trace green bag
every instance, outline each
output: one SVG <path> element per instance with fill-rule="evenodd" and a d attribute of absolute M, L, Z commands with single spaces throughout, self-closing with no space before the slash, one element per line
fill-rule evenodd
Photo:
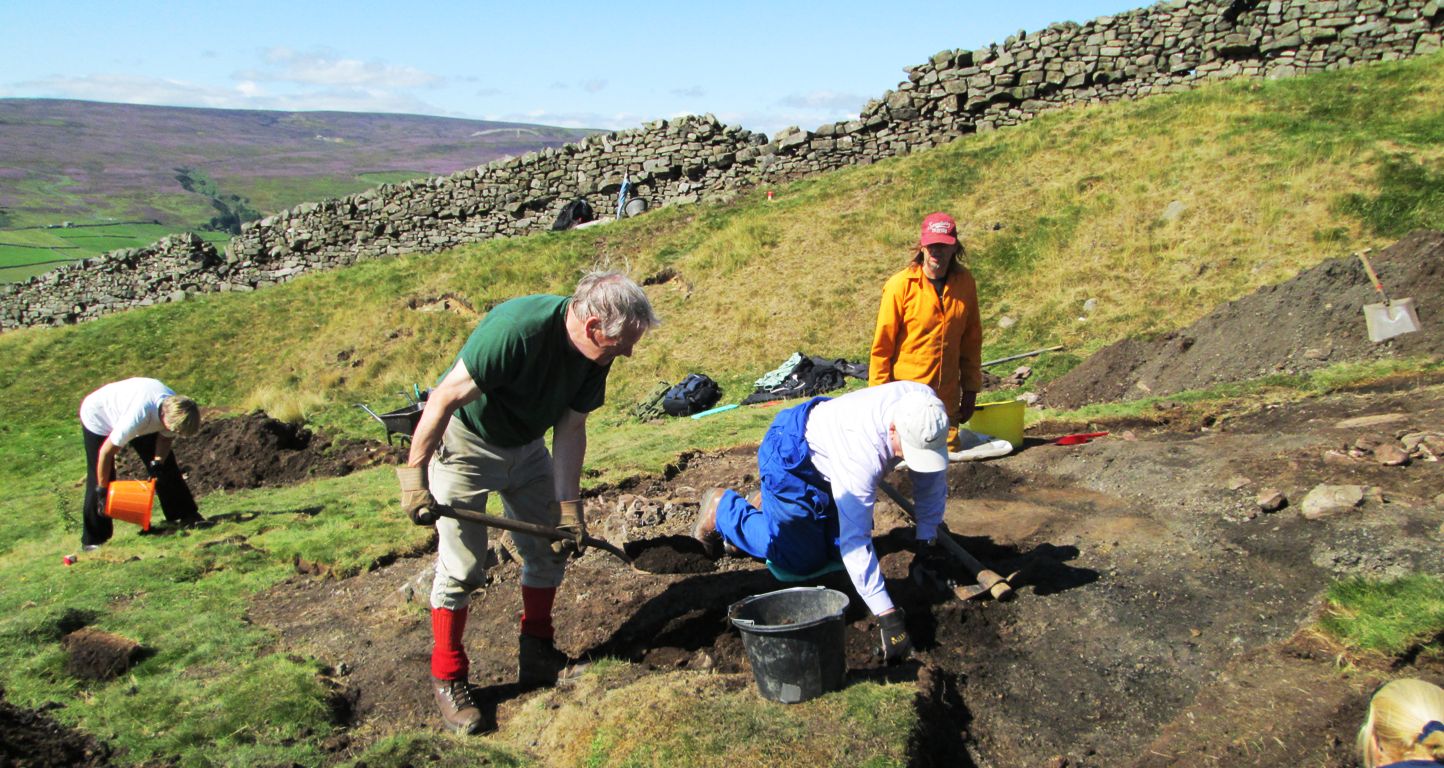
<path fill-rule="evenodd" d="M 671 385 L 666 382 L 659 382 L 631 411 L 632 415 L 639 421 L 644 422 L 662 418 L 667 415 L 663 407 L 663 401 L 666 394 L 671 389 Z"/>

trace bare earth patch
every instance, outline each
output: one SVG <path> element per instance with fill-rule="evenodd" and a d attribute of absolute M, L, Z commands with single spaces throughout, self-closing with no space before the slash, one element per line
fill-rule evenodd
<path fill-rule="evenodd" d="M 1115 434 L 1082 446 L 1062 447 L 1041 441 L 1078 425 L 1057 424 L 1012 457 L 951 467 L 948 523 L 966 548 L 1000 572 L 1020 571 L 1018 601 L 959 601 L 924 573 L 901 545 L 908 533 L 900 511 L 884 502 L 879 512 L 882 565 L 921 649 L 916 662 L 893 674 L 920 678 L 916 765 L 950 751 L 962 765 L 1277 765 L 1281 756 L 1310 765 L 1343 766 L 1369 690 L 1381 675 L 1444 676 L 1437 662 L 1344 676 L 1332 654 L 1308 651 L 1295 636 L 1317 611 L 1316 598 L 1333 577 L 1444 571 L 1437 497 L 1444 489 L 1436 461 L 1387 466 L 1367 457 L 1324 460 L 1329 452 L 1375 437 L 1444 430 L 1444 385 L 1418 380 L 1401 390 L 1393 384 L 1206 420 L 1171 419 L 1100 425 Z M 280 646 L 322 657 L 356 698 L 349 750 L 401 729 L 438 727 L 426 682 L 430 637 L 424 605 L 430 562 L 406 558 L 370 573 L 339 581 L 300 575 L 256 600 L 251 619 L 277 628 Z M 558 644 L 574 658 L 626 658 L 644 675 L 678 669 L 706 670 L 751 684 L 745 651 L 725 617 L 729 603 L 783 586 L 751 560 L 726 558 L 697 573 L 641 573 L 596 550 L 573 563 L 557 602 Z M 666 479 L 643 479 L 586 500 L 593 533 L 633 547 L 676 541 L 690 529 L 702 490 L 718 483 L 747 491 L 757 486 L 754 448 L 687 457 Z M 519 571 L 503 545 L 487 586 L 475 596 L 466 635 L 474 683 L 493 725 L 505 724 L 526 693 L 514 683 Z M 1302 518 L 1296 502 L 1316 484 L 1347 482 L 1376 489 L 1349 513 L 1316 520 Z M 848 668 L 853 680 L 877 677 L 875 623 L 856 600 L 846 615 Z M 1259 511 L 1255 496 L 1264 486 L 1280 488 L 1294 504 L 1272 514 Z M 852 593 L 846 577 L 836 573 L 822 583 Z M 1404 414 L 1376 424 L 1358 416 Z M 691 557 L 681 546 L 666 557 Z"/>

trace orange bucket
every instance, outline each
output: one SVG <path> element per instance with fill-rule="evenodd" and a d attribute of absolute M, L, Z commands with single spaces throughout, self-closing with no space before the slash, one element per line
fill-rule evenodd
<path fill-rule="evenodd" d="M 109 484 L 105 509 L 105 516 L 138 525 L 144 532 L 149 530 L 154 496 L 155 480 L 145 481 L 114 480 Z"/>

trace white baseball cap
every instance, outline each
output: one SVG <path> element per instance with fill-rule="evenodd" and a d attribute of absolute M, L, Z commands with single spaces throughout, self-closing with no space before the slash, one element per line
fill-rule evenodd
<path fill-rule="evenodd" d="M 947 439 L 948 435 L 948 418 L 941 402 L 932 393 L 910 392 L 900 398 L 894 406 L 892 422 L 901 443 L 904 460 L 911 470 L 922 473 L 931 473 L 946 470 L 948 463 Z"/>

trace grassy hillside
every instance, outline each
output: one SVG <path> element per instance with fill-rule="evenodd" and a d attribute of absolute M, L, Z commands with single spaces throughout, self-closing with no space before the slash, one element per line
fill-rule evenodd
<path fill-rule="evenodd" d="M 382 470 L 297 488 L 208 497 L 207 514 L 235 512 L 248 540 L 266 539 L 271 558 L 225 543 L 224 531 L 118 542 L 93 569 L 56 571 L 59 554 L 75 549 L 83 468 L 75 410 L 82 395 L 104 382 L 130 375 L 154 375 L 214 408 L 261 408 L 360 436 L 381 434 L 353 402 L 398 403 L 402 386 L 432 381 L 446 366 L 477 319 L 464 313 L 426 310 L 438 296 L 455 295 L 480 311 L 516 294 L 568 291 L 581 271 L 596 266 L 621 267 L 640 279 L 671 270 L 677 277 L 647 288 L 665 322 L 615 368 L 606 407 L 593 418 L 588 482 L 659 470 L 681 451 L 756 440 L 771 413 L 744 409 L 712 419 L 637 426 L 624 413 L 653 383 L 701 370 L 722 382 L 732 403 L 793 351 L 859 360 L 866 354 L 881 282 L 904 263 L 922 215 L 941 208 L 956 215 L 979 283 L 988 358 L 1058 343 L 1068 351 L 1039 360 L 1042 377 L 1056 375 L 1106 342 L 1186 325 L 1219 304 L 1355 248 L 1386 245 L 1409 228 L 1444 226 L 1444 56 L 1295 80 L 1234 83 L 1132 103 L 1056 112 L 1019 128 L 973 136 L 927 152 L 775 188 L 775 202 L 756 192 L 727 205 L 670 208 L 604 227 L 480 244 L 444 254 L 372 262 L 250 294 L 218 295 L 108 317 L 81 326 L 0 334 L 0 548 L 0 683 L 17 703 L 65 702 L 59 715 L 147 758 L 208 765 L 207 738 L 256 762 L 310 761 L 327 729 L 314 663 L 269 653 L 266 636 L 240 619 L 247 596 L 286 576 L 292 557 L 320 558 L 353 572 L 422 541 L 392 504 L 393 480 Z M 125 680 L 77 698 L 51 628 L 64 608 L 78 605 L 105 618 L 99 624 L 164 649 Z M 146 731 L 175 710 L 195 725 Z M 264 698 L 267 711 L 249 712 L 242 694 Z M 1080 306 L 1090 298 L 1099 303 L 1085 321 Z M 175 642 L 183 630 L 203 652 Z M 303 514 L 319 503 L 329 515 Z"/>
<path fill-rule="evenodd" d="M 519 124 L 420 116 L 322 112 L 309 113 L 179 108 L 38 99 L 0 99 L 0 157 L 7 158 L 0 172 L 0 280 L 17 281 L 44 269 L 37 263 L 88 257 L 115 248 L 147 245 L 164 234 L 216 225 L 272 213 L 305 202 L 358 192 L 381 184 L 432 175 L 443 175 L 498 159 L 580 140 L 588 131 Z M 44 229 L 65 222 L 108 227 L 81 236 L 70 230 Z"/>

